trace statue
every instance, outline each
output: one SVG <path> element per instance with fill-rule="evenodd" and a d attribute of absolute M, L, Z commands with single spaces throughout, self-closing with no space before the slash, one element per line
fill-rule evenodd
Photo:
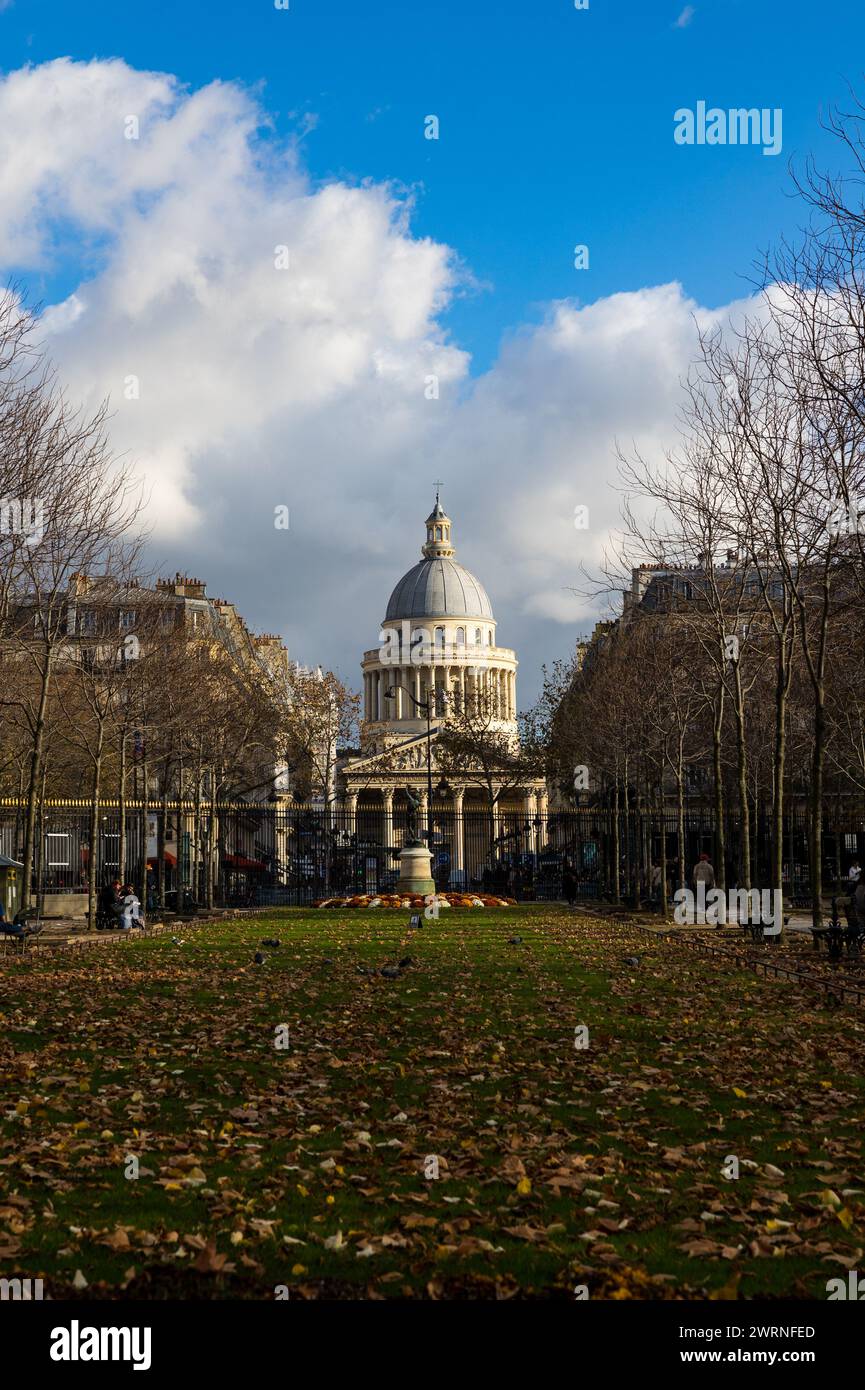
<path fill-rule="evenodd" d="M 419 832 L 419 813 L 422 803 L 422 797 L 410 787 L 405 788 L 408 803 L 407 824 L 405 846 L 412 846 L 422 845 L 423 841 Z"/>

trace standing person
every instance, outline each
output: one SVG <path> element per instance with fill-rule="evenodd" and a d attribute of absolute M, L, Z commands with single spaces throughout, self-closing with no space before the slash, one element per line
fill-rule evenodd
<path fill-rule="evenodd" d="M 651 867 L 650 878 L 650 899 L 653 904 L 660 902 L 661 898 L 662 873 L 661 866 L 657 863 L 653 863 Z"/>
<path fill-rule="evenodd" d="M 570 865 L 566 865 L 562 878 L 562 882 L 563 894 L 567 902 L 569 907 L 574 907 L 577 894 L 577 880 L 574 870 Z"/>
<path fill-rule="evenodd" d="M 692 882 L 697 902 L 695 910 L 695 921 L 705 922 L 705 895 L 715 887 L 715 874 L 713 866 L 707 853 L 702 852 L 692 871 Z M 701 892 L 699 887 L 703 884 L 702 897 L 702 905 L 700 905 Z"/>
<path fill-rule="evenodd" d="M 860 881 L 861 877 L 861 869 L 858 861 L 855 857 L 848 871 L 848 879 L 852 890 L 855 891 L 856 887 Z"/>
<path fill-rule="evenodd" d="M 695 891 L 699 882 L 703 882 L 708 890 L 715 887 L 715 872 L 707 853 L 701 852 L 692 872 L 692 881 Z"/>

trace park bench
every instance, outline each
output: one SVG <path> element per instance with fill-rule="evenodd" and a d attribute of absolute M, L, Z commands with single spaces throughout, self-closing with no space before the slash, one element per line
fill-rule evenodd
<path fill-rule="evenodd" d="M 818 928 L 811 927 L 812 940 L 814 949 L 819 951 L 825 941 L 829 957 L 835 960 L 842 959 L 845 947 L 849 958 L 861 956 L 864 935 L 862 927 L 854 921 L 850 921 L 844 927 L 838 914 L 837 901 L 833 897 L 831 918 L 827 924 Z"/>
<path fill-rule="evenodd" d="M 749 937 L 754 943 L 762 943 L 768 941 L 778 942 L 780 938 L 776 935 L 769 937 L 765 936 L 763 919 L 759 914 L 756 918 L 749 913 L 746 917 L 742 918 L 740 922 L 743 936 Z M 783 926 L 787 926 L 790 920 L 789 914 L 783 917 Z"/>
<path fill-rule="evenodd" d="M 18 943 L 22 952 L 26 947 L 27 943 L 42 932 L 44 924 L 39 918 L 38 907 L 27 907 L 18 911 L 10 922 L 0 923 L 0 933 Z"/>

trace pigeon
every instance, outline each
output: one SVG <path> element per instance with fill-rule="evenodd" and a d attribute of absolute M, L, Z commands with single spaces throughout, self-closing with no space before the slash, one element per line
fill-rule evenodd
<path fill-rule="evenodd" d="M 398 968 L 393 966 L 385 966 L 380 971 L 381 976 L 388 979 L 394 979 L 399 978 L 400 973 Z"/>
<path fill-rule="evenodd" d="M 261 946 L 267 947 L 275 949 L 280 947 L 281 944 L 279 939 L 265 938 L 260 943 Z"/>
<path fill-rule="evenodd" d="M 266 958 L 260 951 L 256 952 L 254 957 L 254 961 L 257 965 L 261 965 L 265 963 Z"/>
<path fill-rule="evenodd" d="M 509 944 L 521 944 L 522 940 L 522 936 L 514 936 L 509 939 Z"/>
<path fill-rule="evenodd" d="M 171 940 L 172 944 L 177 945 L 181 944 L 178 938 L 172 936 Z"/>
<path fill-rule="evenodd" d="M 624 964 L 625 964 L 631 967 L 637 967 L 640 963 L 640 958 L 635 956 L 629 956 L 624 958 Z"/>
<path fill-rule="evenodd" d="M 332 958 L 323 958 L 323 964 L 327 965 L 331 965 L 334 963 Z"/>
<path fill-rule="evenodd" d="M 398 963 L 400 969 L 404 969 L 412 965 L 414 960 L 409 956 L 405 956 L 407 957 L 402 958 Z"/>
<path fill-rule="evenodd" d="M 356 966 L 357 973 L 364 975 L 367 975 L 376 973 L 375 971 L 367 967 L 360 965 Z"/>

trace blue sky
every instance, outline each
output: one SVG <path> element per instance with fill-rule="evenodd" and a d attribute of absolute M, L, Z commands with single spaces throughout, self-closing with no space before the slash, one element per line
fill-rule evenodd
<path fill-rule="evenodd" d="M 789 182 L 790 159 L 833 167 L 839 151 L 819 127 L 820 108 L 844 99 L 865 44 L 865 4 L 851 0 L 640 0 L 591 0 L 587 12 L 567 0 L 293 0 L 287 12 L 264 0 L 199 0 L 131 5 L 105 1 L 0 0 L 0 278 L 17 275 L 46 312 L 51 355 L 72 397 L 88 406 L 110 399 L 112 443 L 147 482 L 154 568 L 192 572 L 235 601 L 254 629 L 281 633 L 295 657 L 331 666 L 356 683 L 359 652 L 374 646 L 390 589 L 417 559 L 434 478 L 442 478 L 459 557 L 489 588 L 503 645 L 518 649 L 522 700 L 536 691 L 541 664 L 569 651 L 603 609 L 579 592 L 582 565 L 596 572 L 619 520 L 617 445 L 657 459 L 676 444 L 682 381 L 697 351 L 696 323 L 721 323 L 749 291 L 756 254 L 803 219 Z M 775 158 L 752 146 L 680 146 L 673 140 L 675 111 L 702 102 L 716 108 L 781 108 L 784 150 Z M 141 115 L 140 141 L 122 138 L 126 112 Z M 274 247 L 291 244 L 291 273 L 276 272 Z M 274 507 L 290 507 L 291 530 L 274 530 Z M 590 270 L 574 269 L 575 245 L 589 246 Z M 440 139 L 424 139 L 426 116 L 438 116 Z M 590 507 L 589 528 L 574 529 L 575 507 Z"/>
<path fill-rule="evenodd" d="M 681 0 L 590 0 L 589 11 L 576 11 L 570 0 L 439 0 L 434 5 L 395 0 L 292 0 L 286 13 L 264 0 L 200 0 L 127 6 L 109 1 L 16 0 L 0 16 L 4 70 L 65 55 L 80 59 L 119 56 L 136 68 L 170 72 L 194 88 L 218 78 L 263 85 L 260 97 L 279 135 L 295 134 L 309 115 L 317 119 L 301 148 L 313 178 L 392 179 L 417 193 L 412 229 L 454 247 L 478 283 L 453 305 L 444 320 L 459 345 L 471 352 L 475 374 L 490 365 L 502 336 L 537 317 L 544 302 L 570 295 L 584 300 L 677 279 L 689 294 L 710 307 L 741 295 L 756 250 L 799 217 L 786 188 L 788 158 L 826 144 L 817 127 L 820 105 L 844 95 L 844 77 L 855 78 L 855 54 L 865 51 L 865 7 L 856 0 L 833 0 L 821 6 L 794 0 L 696 0 L 691 21 L 677 28 Z M 682 149 L 672 143 L 672 111 L 701 99 L 718 106 L 782 107 L 785 150 L 775 159 L 754 148 Z M 76 278 L 70 263 L 41 282 L 50 297 Z M 572 248 L 578 241 L 590 246 L 591 270 L 574 271 Z M 440 141 L 423 140 L 423 117 L 434 112 L 441 120 Z"/>

